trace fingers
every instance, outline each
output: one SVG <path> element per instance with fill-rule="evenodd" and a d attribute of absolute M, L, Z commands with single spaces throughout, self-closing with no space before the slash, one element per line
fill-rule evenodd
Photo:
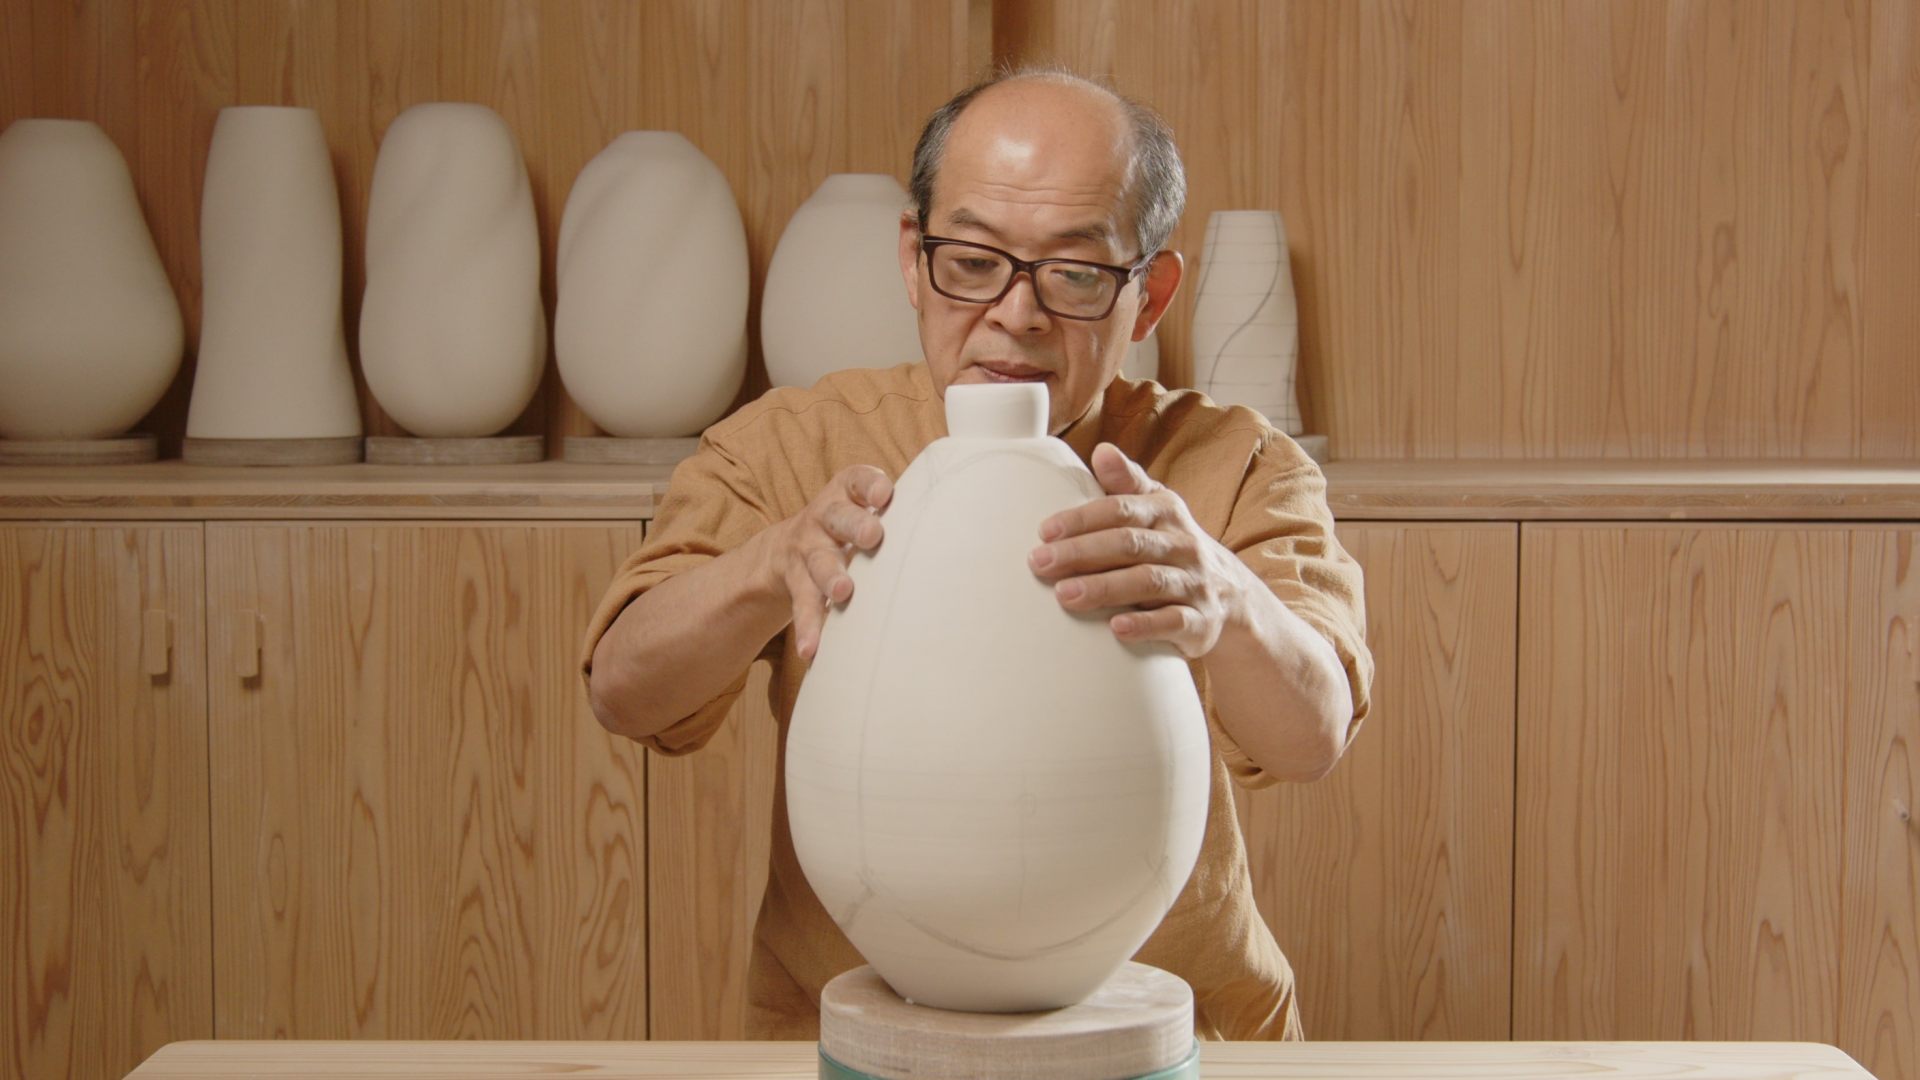
<path fill-rule="evenodd" d="M 1036 547 L 1029 554 L 1029 567 L 1043 579 L 1051 580 L 1121 568 L 1143 563 L 1163 563 L 1177 566 L 1190 564 L 1195 560 L 1191 537 L 1179 532 L 1139 527 L 1115 527 L 1069 537 Z"/>
<path fill-rule="evenodd" d="M 788 574 L 788 588 L 792 601 L 792 630 L 796 652 L 803 659 L 812 659 L 817 651 L 827 610 L 824 596 L 817 589 L 810 574 L 803 570 Z"/>
<path fill-rule="evenodd" d="M 1131 643 L 1159 641 L 1170 643 L 1189 658 L 1205 655 L 1205 622 L 1194 608 L 1177 605 L 1144 611 L 1133 611 L 1114 615 L 1109 620 L 1110 629 L 1120 641 Z"/>
<path fill-rule="evenodd" d="M 1070 611 L 1081 612 L 1120 607 L 1154 608 L 1193 601 L 1198 598 L 1200 591 L 1194 576 L 1172 566 L 1148 563 L 1111 571 L 1064 579 L 1055 585 L 1055 594 L 1062 606 Z"/>
<path fill-rule="evenodd" d="M 856 465 L 844 470 L 840 475 L 843 480 L 843 488 L 855 505 L 874 510 L 883 509 L 890 500 L 893 490 L 891 479 L 881 470 L 873 466 Z"/>
<path fill-rule="evenodd" d="M 1041 540 L 1052 541 L 1109 529 L 1128 528 L 1151 528 L 1168 519 L 1173 514 L 1172 494 L 1117 494 L 1095 499 L 1052 515 L 1041 523 Z"/>
<path fill-rule="evenodd" d="M 1112 443 L 1103 442 L 1096 447 L 1091 457 L 1093 472 L 1103 489 L 1110 494 L 1132 494 L 1151 492 L 1159 487 L 1138 464 L 1132 461 Z"/>

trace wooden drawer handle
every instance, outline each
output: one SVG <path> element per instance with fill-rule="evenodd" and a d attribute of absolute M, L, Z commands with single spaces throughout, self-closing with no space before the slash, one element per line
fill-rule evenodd
<path fill-rule="evenodd" d="M 161 677 L 169 674 L 171 646 L 170 618 L 166 611 L 148 610 L 143 613 L 141 649 L 143 673 L 151 677 Z"/>
<path fill-rule="evenodd" d="M 264 619 L 258 612 L 242 611 L 237 614 L 238 621 L 235 630 L 235 646 L 234 659 L 236 676 L 244 680 L 258 678 L 261 673 L 261 661 L 264 632 Z"/>

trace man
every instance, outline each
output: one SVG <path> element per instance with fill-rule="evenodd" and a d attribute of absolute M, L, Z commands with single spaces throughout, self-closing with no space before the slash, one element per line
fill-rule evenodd
<path fill-rule="evenodd" d="M 1209 818 L 1201 854 L 1183 895 L 1136 958 L 1182 975 L 1195 989 L 1198 1034 L 1219 1039 L 1300 1037 L 1290 969 L 1256 910 L 1227 777 L 1247 783 L 1315 779 L 1333 766 L 1366 713 L 1372 661 L 1364 646 L 1359 569 L 1334 539 L 1319 469 L 1251 410 L 1219 408 L 1200 395 L 1116 378 L 1129 341 L 1143 339 L 1168 307 L 1183 274 L 1180 254 L 1162 250 L 1184 206 L 1184 174 L 1164 123 L 1098 85 L 1056 72 L 1006 75 L 960 94 L 931 118 L 914 154 L 913 205 L 900 221 L 900 262 L 925 352 L 924 363 L 836 373 L 809 390 L 778 389 L 713 427 L 675 476 L 649 539 L 619 573 L 587 634 L 585 670 L 595 713 L 607 728 L 669 755 L 695 750 L 712 735 L 760 656 L 774 664 L 771 694 L 783 736 L 830 604 L 859 603 L 846 570 L 851 551 L 881 544 L 892 477 L 945 429 L 941 398 L 948 385 L 1033 380 L 1049 389 L 1052 431 L 1088 460 L 1106 495 L 1043 522 L 1028 564 L 1068 610 L 1122 609 L 1109 623 L 1122 642 L 1164 641 L 1187 656 L 1206 705 L 1214 750 Z M 770 878 L 756 927 L 749 988 L 752 1033 L 769 1038 L 817 1038 L 817 995 L 831 977 L 863 962 L 812 894 L 793 852 L 782 793 L 776 797 Z"/>

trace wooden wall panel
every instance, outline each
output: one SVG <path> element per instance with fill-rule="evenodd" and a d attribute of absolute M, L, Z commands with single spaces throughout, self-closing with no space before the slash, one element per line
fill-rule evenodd
<path fill-rule="evenodd" d="M 1176 245 L 1197 260 L 1207 212 L 1233 205 L 1281 209 L 1288 219 L 1302 322 L 1302 399 L 1310 429 L 1330 433 L 1340 457 L 1897 457 L 1916 453 L 1920 431 L 1920 324 L 1912 313 L 1920 230 L 1915 206 L 1920 100 L 1914 0 L 1867 3 L 1650 0 L 1462 3 L 1455 0 L 1124 5 L 1098 0 L 1002 0 L 996 5 L 995 52 L 1001 59 L 1056 59 L 1105 76 L 1169 115 L 1187 160 L 1193 197 Z M 1192 377 L 1185 334 L 1192 294 L 1177 302 L 1162 336 L 1163 376 L 1175 384 Z"/>
<path fill-rule="evenodd" d="M 1340 526 L 1339 537 L 1366 570 L 1369 640 L 1377 665 L 1373 712 L 1345 759 L 1322 781 L 1241 792 L 1240 807 L 1259 906 L 1295 967 L 1306 1034 L 1311 1039 L 1504 1039 L 1508 1037 L 1512 894 L 1514 665 L 1519 531 L 1512 523 L 1457 527 L 1371 523 Z"/>
<path fill-rule="evenodd" d="M 1846 869 L 1842 894 L 1845 915 L 1840 977 L 1840 1045 L 1882 1080 L 1920 1080 L 1920 533 L 1910 528 L 1861 529 L 1852 536 L 1850 575 L 1849 663 L 1845 833 Z"/>
<path fill-rule="evenodd" d="M 1835 674 L 1847 671 L 1849 529 L 1825 528 L 1523 525 L 1517 750 L 1513 1036 L 1517 1039 L 1835 1039 L 1839 1036 L 1843 785 L 1849 724 L 1845 695 L 1832 692 Z"/>
<path fill-rule="evenodd" d="M 1863 283 L 1865 370 L 1861 382 L 1863 442 L 1895 455 L 1920 458 L 1920 380 L 1914 374 L 1920 362 L 1920 252 L 1920 3 L 1915 0 L 1873 0 L 1868 124 L 1866 252 Z"/>
<path fill-rule="evenodd" d="M 813 0 L 791 5 L 728 0 L 141 0 L 0 0 L 5 56 L 29 61 L 0 74 L 0 123 L 27 115 L 62 115 L 100 121 L 128 158 L 160 251 L 187 315 L 190 355 L 198 337 L 198 204 L 204 160 L 218 108 L 232 104 L 298 105 L 318 109 L 333 151 L 345 230 L 345 317 L 356 367 L 366 208 L 379 137 L 405 107 L 433 100 L 473 100 L 498 110 L 513 128 L 527 160 L 543 242 L 544 286 L 551 320 L 555 247 L 566 196 L 579 169 L 622 130 L 679 129 L 721 166 L 742 209 L 751 251 L 753 357 L 740 402 L 767 387 L 756 334 L 759 290 L 774 245 L 793 211 L 829 172 L 888 171 L 905 180 L 911 146 L 925 115 L 965 82 L 985 56 L 983 0 Z M 567 399 L 550 359 L 542 393 L 510 430 L 547 433 L 554 454 L 564 435 L 594 432 L 591 421 Z M 175 452 L 185 427 L 192 355 L 178 380 L 143 426 L 163 435 L 163 451 Z M 399 434 L 360 380 L 361 402 L 369 434 Z"/>
<path fill-rule="evenodd" d="M 350 525 L 211 525 L 208 537 L 213 799 L 215 1016 L 219 1036 L 233 1038 L 633 1039 L 646 1037 L 645 794 L 641 753 L 594 722 L 577 671 L 577 636 L 618 564 L 641 540 L 638 527 Z"/>
<path fill-rule="evenodd" d="M 167 1041 L 213 1037 L 211 941 L 209 928 L 207 742 L 201 530 L 195 525 L 132 526 L 0 527 L 0 732 L 0 960 L 0 1074 L 22 1077 L 120 1077 Z"/>

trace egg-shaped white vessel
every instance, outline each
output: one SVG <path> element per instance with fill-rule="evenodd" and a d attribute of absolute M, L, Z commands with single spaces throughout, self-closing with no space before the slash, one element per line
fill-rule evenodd
<path fill-rule="evenodd" d="M 444 103 L 416 104 L 400 114 L 386 130 L 376 162 L 368 203 L 365 294 L 359 332 L 362 365 L 371 393 L 390 416 L 415 436 L 454 438 L 492 436 L 515 420 L 538 389 L 546 354 L 546 318 L 541 295 L 539 238 L 527 172 L 517 140 L 501 116 L 482 104 Z"/>
<path fill-rule="evenodd" d="M 1039 385 L 950 386 L 945 397 L 950 435 L 927 446 L 899 479 L 879 551 L 853 559 L 854 596 L 830 617 L 797 701 L 785 749 L 787 805 L 796 851 L 810 884 L 850 941 L 900 995 L 921 1004 L 968 1011 L 1011 1012 L 1063 1007 L 1087 997 L 1143 944 L 1183 888 L 1201 844 L 1208 803 L 1209 745 L 1203 711 L 1185 660 L 1169 648 L 1121 645 L 1102 616 L 1069 615 L 1026 564 L 1043 518 L 1101 494 L 1096 481 L 1065 444 L 1044 434 L 1049 400 Z"/>
<path fill-rule="evenodd" d="M 570 397 L 599 427 L 615 436 L 653 438 L 695 435 L 721 416 L 738 391 L 746 371 L 749 264 L 746 234 L 728 182 L 718 167 L 678 132 L 640 131 L 623 133 L 591 160 L 574 183 L 563 216 L 558 246 L 555 345 L 557 368 Z"/>
<path fill-rule="evenodd" d="M 96 439 L 119 435 L 135 423 L 159 400 L 179 369 L 183 348 L 184 321 L 140 209 L 131 177 L 120 151 L 97 125 L 85 121 L 29 118 L 13 122 L 0 137 L 0 436 L 13 439 Z"/>
<path fill-rule="evenodd" d="M 810 386 L 826 374 L 846 368 L 884 368 L 919 359 L 922 354 L 916 318 L 900 274 L 898 254 L 900 216 L 908 201 L 907 191 L 891 176 L 882 174 L 833 174 L 798 208 L 781 235 L 768 269 L 761 309 L 761 341 L 769 378 L 775 386 Z"/>

